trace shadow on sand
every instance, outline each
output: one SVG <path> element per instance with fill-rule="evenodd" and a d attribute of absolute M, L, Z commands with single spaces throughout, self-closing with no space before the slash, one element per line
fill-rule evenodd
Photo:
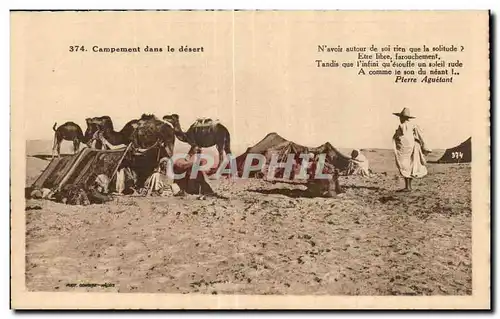
<path fill-rule="evenodd" d="M 52 155 L 42 154 L 39 154 L 35 155 L 28 155 L 28 157 L 30 157 L 37 158 L 42 160 L 51 161 L 52 159 Z M 67 157 L 73 155 L 71 154 L 60 154 L 61 158 L 63 157 Z"/>
<path fill-rule="evenodd" d="M 375 190 L 379 191 L 384 189 L 381 188 L 376 186 L 366 186 L 352 185 L 346 186 L 348 185 L 342 185 L 342 188 L 347 189 L 364 189 L 371 190 Z"/>
<path fill-rule="evenodd" d="M 320 196 L 316 196 L 312 194 L 307 190 L 298 189 L 275 188 L 271 189 L 248 189 L 249 192 L 254 192 L 266 195 L 282 195 L 293 198 L 309 198 L 322 197 Z M 377 191 L 382 191 L 383 189 L 379 187 L 373 186 L 361 186 L 353 185 L 347 186 L 343 185 L 342 188 L 343 189 L 342 194 L 348 189 L 365 189 Z"/>
<path fill-rule="evenodd" d="M 306 190 L 296 189 L 288 189 L 275 188 L 271 189 L 250 189 L 247 191 L 268 195 L 282 195 L 294 198 L 304 197 L 307 198 L 312 198 L 317 197 L 312 194 Z"/>

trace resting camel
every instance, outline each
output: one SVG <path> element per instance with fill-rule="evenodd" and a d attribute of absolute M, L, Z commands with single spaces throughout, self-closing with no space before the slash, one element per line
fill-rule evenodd
<path fill-rule="evenodd" d="M 180 123 L 178 114 L 171 114 L 163 117 L 163 120 L 171 124 L 172 125 L 176 136 L 180 141 L 188 143 L 188 144 L 204 148 L 216 146 L 219 154 L 218 169 L 223 161 L 223 152 L 227 155 L 231 154 L 230 145 L 230 133 L 224 125 L 210 119 L 200 119 L 193 123 L 186 132 L 183 132 Z"/>
<path fill-rule="evenodd" d="M 60 155 L 60 147 L 63 140 L 72 141 L 73 145 L 74 152 L 75 154 L 79 151 L 80 143 L 86 141 L 85 137 L 80 126 L 73 122 L 67 122 L 59 126 L 56 130 L 57 123 L 54 124 L 53 129 L 55 133 L 54 136 L 54 140 L 52 154 L 52 158 L 54 158 L 54 153 L 56 153 L 58 158 Z"/>

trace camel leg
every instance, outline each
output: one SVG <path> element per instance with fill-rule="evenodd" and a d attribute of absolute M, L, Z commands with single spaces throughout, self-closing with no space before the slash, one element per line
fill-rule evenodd
<path fill-rule="evenodd" d="M 224 150 L 227 156 L 231 155 L 232 153 L 230 147 L 230 140 L 229 135 L 225 138 L 224 143 Z"/>
<path fill-rule="evenodd" d="M 230 146 L 230 137 L 229 133 L 227 133 L 224 139 L 224 141 L 223 145 L 224 151 L 227 157 L 231 160 L 231 157 L 230 157 L 232 154 Z M 229 176 L 230 180 L 233 181 L 233 176 Z M 231 166 L 231 163 L 230 164 Z"/>
<path fill-rule="evenodd" d="M 219 162 L 217 166 L 217 170 L 219 170 L 224 161 L 224 151 L 225 145 L 217 145 L 217 149 L 219 154 Z M 233 180 L 233 176 L 230 174 L 225 177 L 229 180 L 228 181 L 232 182 Z M 232 162 L 231 164 L 230 161 L 227 165 L 230 169 Z M 228 155 L 228 153 L 225 154 Z"/>
<path fill-rule="evenodd" d="M 55 156 L 55 153 L 57 145 L 57 132 L 55 132 L 54 135 L 53 143 L 52 152 L 52 160 Z"/>
<path fill-rule="evenodd" d="M 74 154 L 75 154 L 79 151 L 80 145 L 80 141 L 78 139 L 74 139 L 73 142 Z"/>
<path fill-rule="evenodd" d="M 62 140 L 59 135 L 58 135 L 56 131 L 54 138 L 54 142 L 52 152 L 52 158 L 56 157 L 60 157 L 60 147 Z"/>
<path fill-rule="evenodd" d="M 218 153 L 218 158 L 217 171 L 223 163 L 224 156 L 223 155 L 223 149 L 222 145 L 218 145 L 220 144 L 216 145 L 216 146 Z"/>
<path fill-rule="evenodd" d="M 62 140 L 58 142 L 57 147 L 57 157 L 60 157 L 60 151 Z"/>
<path fill-rule="evenodd" d="M 220 167 L 224 161 L 224 153 L 222 149 L 220 149 L 218 150 L 219 160 L 218 167 Z"/>
<path fill-rule="evenodd" d="M 56 143 L 57 143 L 54 137 L 54 140 L 52 150 L 52 159 L 54 159 L 55 155 L 56 147 Z"/>

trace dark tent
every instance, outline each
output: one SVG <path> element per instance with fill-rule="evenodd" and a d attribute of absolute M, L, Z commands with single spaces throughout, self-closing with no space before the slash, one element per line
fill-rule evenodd
<path fill-rule="evenodd" d="M 57 158 L 52 159 L 47 167 L 33 184 L 31 188 L 47 188 L 56 191 L 61 190 L 65 185 L 84 186 L 88 182 L 90 178 L 95 178 L 97 175 L 104 174 L 111 178 L 114 176 L 120 164 L 123 160 L 129 149 L 125 148 L 116 150 L 101 150 L 85 148 L 78 153 L 74 155 Z"/>
<path fill-rule="evenodd" d="M 453 148 L 447 149 L 444 154 L 436 163 L 470 163 L 472 155 L 471 148 L 471 136 L 468 139 L 459 145 Z"/>
<path fill-rule="evenodd" d="M 303 146 L 285 139 L 276 133 L 269 133 L 259 142 L 253 146 L 248 148 L 246 152 L 236 158 L 237 169 L 240 176 L 243 172 L 245 162 L 248 154 L 260 154 L 265 156 L 268 164 L 273 154 L 278 154 L 278 162 L 286 161 L 289 154 L 311 153 L 318 154 L 326 154 L 326 161 L 333 165 L 341 171 L 345 171 L 349 163 L 349 157 L 341 153 L 328 142 L 317 147 L 311 147 Z M 251 164 L 253 165 L 257 164 L 256 160 Z"/>

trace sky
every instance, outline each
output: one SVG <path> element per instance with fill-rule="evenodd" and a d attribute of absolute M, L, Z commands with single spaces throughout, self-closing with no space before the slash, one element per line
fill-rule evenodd
<path fill-rule="evenodd" d="M 442 15 L 413 16 L 374 14 L 343 16 L 334 13 L 266 12 L 194 12 L 190 13 L 168 12 L 83 14 L 67 12 L 55 18 L 48 14 L 27 18 L 20 13 L 12 18 L 12 91 L 11 107 L 20 110 L 24 119 L 25 139 L 53 139 L 52 125 L 74 120 L 85 131 L 85 118 L 106 115 L 111 117 L 116 129 L 144 113 L 153 113 L 160 118 L 167 114 L 177 113 L 185 131 L 198 116 L 218 119 L 230 130 L 233 153 L 240 153 L 272 131 L 303 145 L 316 146 L 328 142 L 340 148 L 392 148 L 391 139 L 399 120 L 392 113 L 409 107 L 431 148 L 447 148 L 457 145 L 473 134 L 473 127 L 481 121 L 473 110 L 487 99 L 484 82 L 488 71 L 477 57 L 485 53 L 484 39 L 472 35 L 460 15 L 444 23 Z M 465 64 L 453 83 L 431 84 L 398 84 L 389 76 L 358 76 L 356 69 L 336 68 L 317 68 L 315 60 L 353 60 L 352 56 L 317 52 L 317 45 L 362 46 L 396 44 L 407 46 L 450 44 L 462 44 L 466 49 L 457 57 Z M 117 53 L 92 53 L 93 46 L 106 47 L 162 47 L 165 52 Z M 165 53 L 167 44 L 177 49 L 181 46 L 203 47 L 203 53 Z M 69 45 L 84 45 L 88 52 L 69 52 Z"/>

